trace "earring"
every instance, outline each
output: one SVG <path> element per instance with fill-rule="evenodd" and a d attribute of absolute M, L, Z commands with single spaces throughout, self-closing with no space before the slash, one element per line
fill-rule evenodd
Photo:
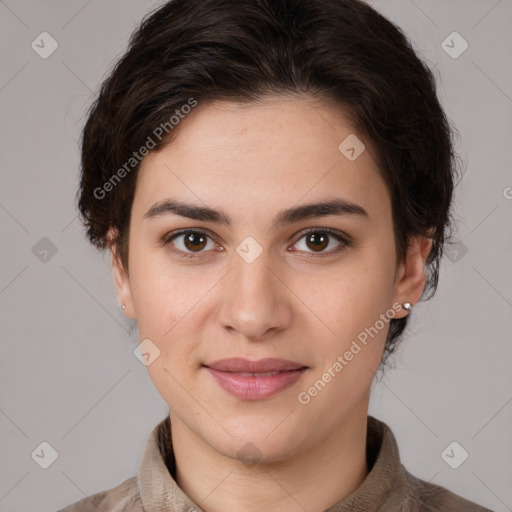
<path fill-rule="evenodd" d="M 402 304 L 402 308 L 409 312 L 412 310 L 412 304 L 408 302 L 406 302 Z"/>
<path fill-rule="evenodd" d="M 123 304 L 122 306 L 121 304 L 121 309 L 124 310 L 126 306 Z"/>

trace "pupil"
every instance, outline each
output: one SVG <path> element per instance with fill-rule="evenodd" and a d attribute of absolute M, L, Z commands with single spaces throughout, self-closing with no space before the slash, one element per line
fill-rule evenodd
<path fill-rule="evenodd" d="M 324 234 L 318 233 L 314 233 L 309 236 L 309 242 L 311 242 L 314 244 L 314 248 L 320 249 L 321 250 L 325 248 L 328 244 L 328 238 L 329 237 Z M 320 240 L 315 240 L 318 238 Z"/>
<path fill-rule="evenodd" d="M 202 248 L 201 244 L 202 245 L 204 246 L 205 239 L 202 235 L 194 233 L 190 233 L 186 238 L 185 240 L 185 244 L 189 249 L 198 248 Z M 195 243 L 194 240 L 196 238 L 200 240 L 198 243 Z M 191 247 L 188 246 L 191 245 Z"/>

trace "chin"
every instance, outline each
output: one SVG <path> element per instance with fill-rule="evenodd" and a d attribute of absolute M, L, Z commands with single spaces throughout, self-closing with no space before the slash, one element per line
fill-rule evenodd
<path fill-rule="evenodd" d="M 307 442 L 311 442 L 311 436 L 307 436 L 304 429 L 299 425 L 293 426 L 289 424 L 283 427 L 283 417 L 276 418 L 274 417 L 263 419 L 260 414 L 258 419 L 248 417 L 224 422 L 225 427 L 232 437 L 226 435 L 206 440 L 215 450 L 224 455 L 233 459 L 239 460 L 249 467 L 259 463 L 276 463 L 288 460 L 293 452 L 300 451 L 300 446 Z"/>

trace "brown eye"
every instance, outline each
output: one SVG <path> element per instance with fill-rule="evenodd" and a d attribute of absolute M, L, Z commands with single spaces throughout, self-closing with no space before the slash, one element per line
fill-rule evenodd
<path fill-rule="evenodd" d="M 187 249 L 193 251 L 199 251 L 206 246 L 207 238 L 202 234 L 194 232 L 189 232 L 184 237 L 184 244 Z"/>
<path fill-rule="evenodd" d="M 312 233 L 307 235 L 306 240 L 306 244 L 315 251 L 322 251 L 328 246 L 329 242 L 329 235 L 321 232 Z"/>
<path fill-rule="evenodd" d="M 194 254 L 200 255 L 207 252 L 209 249 L 213 249 L 216 245 L 213 241 L 210 236 L 203 232 L 189 229 L 176 233 L 172 234 L 165 239 L 165 244 L 173 253 L 177 253 L 185 257 L 194 257 Z"/>
<path fill-rule="evenodd" d="M 313 229 L 306 232 L 302 236 L 294 245 L 297 250 L 305 252 L 309 256 L 327 256 L 339 253 L 347 247 L 351 245 L 350 239 L 347 239 L 336 232 L 327 228 L 322 229 Z"/>

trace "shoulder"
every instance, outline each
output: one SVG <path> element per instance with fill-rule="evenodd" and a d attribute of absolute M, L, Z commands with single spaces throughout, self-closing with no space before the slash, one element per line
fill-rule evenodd
<path fill-rule="evenodd" d="M 137 477 L 132 477 L 117 486 L 82 499 L 58 511 L 59 512 L 98 512 L 99 509 L 103 512 L 144 512 L 141 501 L 137 483 Z"/>
<path fill-rule="evenodd" d="M 448 512 L 494 512 L 489 509 L 467 500 L 444 487 L 420 479 L 411 474 L 404 468 L 407 492 L 410 508 L 408 506 L 407 510 L 411 510 L 425 512 L 435 512 L 439 511 Z"/>

